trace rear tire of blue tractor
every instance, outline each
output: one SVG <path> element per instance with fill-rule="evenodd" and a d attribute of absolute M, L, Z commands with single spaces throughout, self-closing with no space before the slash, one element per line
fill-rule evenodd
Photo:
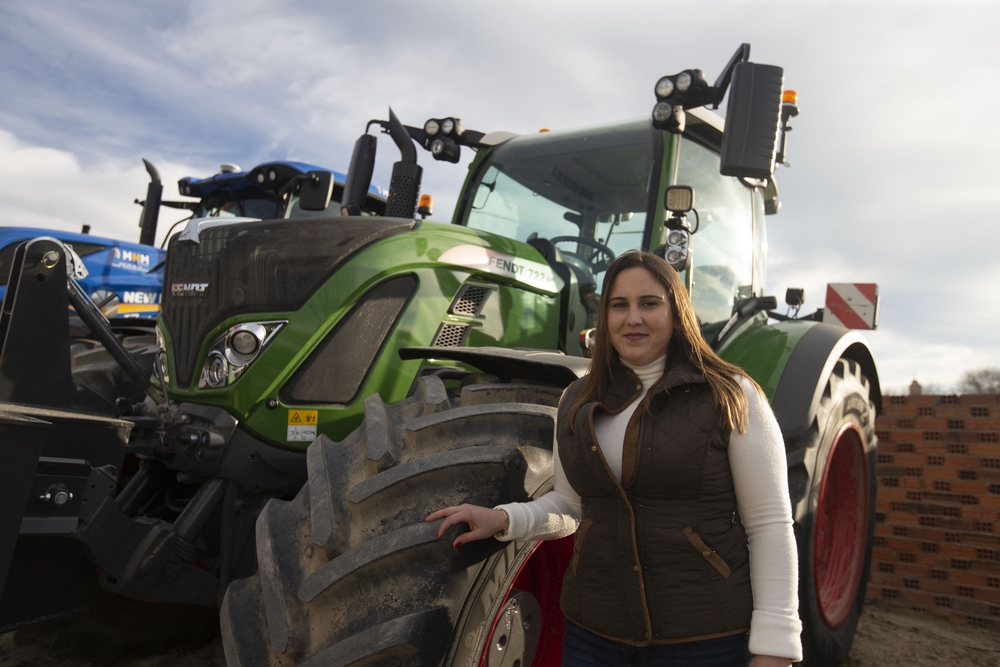
<path fill-rule="evenodd" d="M 231 584 L 223 600 L 220 622 L 227 663 L 232 667 L 275 665 L 411 665 L 476 664 L 488 653 L 498 617 L 537 613 L 538 605 L 552 609 L 550 597 L 525 595 L 513 583 L 539 548 L 527 543 L 501 543 L 491 539 L 454 548 L 455 529 L 439 540 L 435 535 L 439 522 L 427 523 L 423 517 L 441 507 L 467 502 L 485 505 L 527 500 L 551 489 L 552 445 L 559 388 L 494 383 L 465 385 L 459 398 L 448 393 L 439 377 L 422 377 L 412 397 L 388 406 L 375 394 L 366 400 L 363 425 L 339 444 L 320 436 L 307 450 L 308 481 L 293 501 L 269 500 L 258 520 L 256 529 L 258 574 Z M 540 640 L 528 631 L 516 636 L 502 636 L 501 646 L 521 645 L 522 662 L 529 665 Z"/>
<path fill-rule="evenodd" d="M 790 450 L 806 448 L 803 464 L 809 477 L 805 494 L 795 509 L 800 578 L 800 615 L 803 625 L 804 667 L 833 667 L 842 664 L 849 654 L 864 602 L 870 566 L 875 524 L 877 441 L 874 430 L 876 412 L 870 397 L 870 384 L 855 361 L 841 358 L 836 363 L 826 384 L 812 429 L 802 438 L 790 444 Z"/>

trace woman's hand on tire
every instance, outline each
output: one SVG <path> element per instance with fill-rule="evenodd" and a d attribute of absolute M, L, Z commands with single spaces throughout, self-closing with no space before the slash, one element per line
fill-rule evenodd
<path fill-rule="evenodd" d="M 462 523 L 469 524 L 470 530 L 458 536 L 455 541 L 453 546 L 457 548 L 463 544 L 473 541 L 492 537 L 506 526 L 504 513 L 499 510 L 468 504 L 449 507 L 437 511 L 427 516 L 425 521 L 432 521 L 444 518 L 435 535 L 440 538 L 450 527 Z"/>

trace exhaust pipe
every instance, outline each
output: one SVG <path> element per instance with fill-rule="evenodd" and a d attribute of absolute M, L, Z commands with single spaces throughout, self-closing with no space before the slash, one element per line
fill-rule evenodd
<path fill-rule="evenodd" d="M 139 244 L 154 246 L 163 189 L 158 171 L 154 165 L 144 158 L 143 162 L 151 180 L 148 186 L 146 197 L 140 219 L 140 233 Z"/>

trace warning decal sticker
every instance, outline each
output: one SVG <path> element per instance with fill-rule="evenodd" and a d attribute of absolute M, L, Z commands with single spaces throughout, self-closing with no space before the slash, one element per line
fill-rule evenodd
<path fill-rule="evenodd" d="M 310 442 L 317 437 L 318 410 L 297 410 L 293 409 L 288 411 L 287 442 Z"/>

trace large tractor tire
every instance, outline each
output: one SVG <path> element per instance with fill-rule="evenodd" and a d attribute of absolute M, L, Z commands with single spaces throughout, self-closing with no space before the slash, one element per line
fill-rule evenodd
<path fill-rule="evenodd" d="M 875 522 L 876 466 L 875 408 L 869 397 L 870 384 L 855 361 L 842 358 L 838 360 L 827 382 L 811 433 L 805 463 L 811 470 L 807 491 L 795 511 L 800 573 L 800 606 L 806 667 L 830 667 L 841 664 L 849 653 L 864 601 L 870 565 Z"/>
<path fill-rule="evenodd" d="M 221 626 L 227 662 L 231 667 L 275 665 L 479 665 L 502 665 L 557 664 L 561 632 L 558 592 L 568 553 L 566 539 L 551 543 L 503 543 L 490 539 L 454 548 L 455 529 L 440 539 L 434 536 L 440 523 L 423 520 L 434 509 L 468 502 L 487 506 L 537 497 L 551 488 L 552 447 L 559 388 L 487 382 L 463 386 L 460 398 L 450 397 L 440 379 L 431 375 L 420 380 L 412 397 L 388 406 L 376 395 L 366 399 L 363 425 L 339 444 L 320 436 L 308 449 L 308 482 L 293 501 L 269 500 L 256 524 L 258 574 L 230 585 L 221 609 Z"/>

